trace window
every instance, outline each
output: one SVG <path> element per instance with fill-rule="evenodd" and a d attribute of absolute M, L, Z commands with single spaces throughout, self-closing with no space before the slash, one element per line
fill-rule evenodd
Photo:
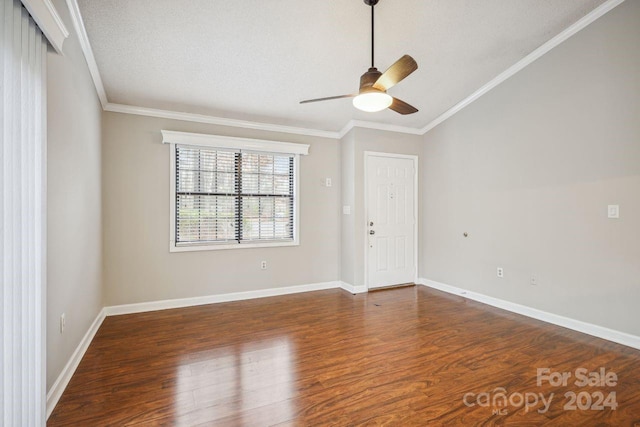
<path fill-rule="evenodd" d="M 297 209 L 298 203 L 297 175 L 299 151 L 305 154 L 309 146 L 305 145 L 199 135 L 200 140 L 193 140 L 193 134 L 163 131 L 165 142 L 171 142 L 172 184 L 172 214 L 170 251 L 218 249 L 246 247 L 297 245 Z"/>

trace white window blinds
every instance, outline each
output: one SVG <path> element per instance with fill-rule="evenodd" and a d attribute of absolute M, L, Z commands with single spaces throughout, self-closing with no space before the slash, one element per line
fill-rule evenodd
<path fill-rule="evenodd" d="M 175 144 L 175 246 L 202 244 L 233 244 L 271 242 L 290 242 L 294 240 L 295 212 L 295 154 L 272 153 L 182 145 Z"/>

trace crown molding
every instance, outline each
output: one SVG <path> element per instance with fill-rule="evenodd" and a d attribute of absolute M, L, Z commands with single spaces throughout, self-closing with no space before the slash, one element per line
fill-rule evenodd
<path fill-rule="evenodd" d="M 70 13 L 71 19 L 79 40 L 80 45 L 82 50 L 99 99 L 103 109 L 108 104 L 108 100 L 102 79 L 95 59 L 78 5 L 77 0 L 65 0 Z"/>
<path fill-rule="evenodd" d="M 111 103 L 107 103 L 104 107 L 105 111 L 128 114 L 170 119 L 193 122 L 260 130 L 292 134 L 338 139 L 340 134 L 337 132 L 288 126 L 257 122 L 240 120 L 197 114 L 180 112 L 119 104 Z"/>
<path fill-rule="evenodd" d="M 66 0 L 71 16 L 76 31 L 99 98 L 104 111 L 138 115 L 226 126 L 336 139 L 341 139 L 350 131 L 356 127 L 416 135 L 423 135 L 451 117 L 478 99 L 488 92 L 532 63 L 539 58 L 625 1 L 626 0 L 608 0 L 544 44 L 504 71 L 448 110 L 421 128 L 416 128 L 358 120 L 350 120 L 339 132 L 296 127 L 233 119 L 197 114 L 110 103 L 107 96 L 89 41 L 79 9 L 77 0 Z M 48 2 L 51 0 L 40 0 Z"/>
<path fill-rule="evenodd" d="M 64 41 L 69 36 L 69 32 L 54 6 L 50 0 L 20 0 L 23 4 L 49 42 L 59 54 L 61 54 Z"/>
<path fill-rule="evenodd" d="M 429 123 L 420 130 L 422 134 L 425 134 L 475 101 L 491 90 L 529 65 L 604 15 L 625 1 L 626 0 L 608 0 L 554 37 L 504 71 L 467 97 Z"/>
<path fill-rule="evenodd" d="M 260 122 L 248 121 L 191 113 L 189 113 L 112 103 L 107 103 L 104 107 L 105 111 L 128 114 L 193 122 L 268 131 L 319 137 L 334 139 L 341 139 L 351 130 L 356 127 L 416 135 L 422 135 L 421 129 L 381 123 L 357 120 L 350 120 L 339 132 L 287 126 Z"/>
<path fill-rule="evenodd" d="M 363 128 L 401 133 L 416 135 L 423 135 L 424 133 L 421 129 L 396 125 L 374 122 L 358 120 L 350 120 L 342 129 L 338 134 L 339 139 L 343 138 L 346 134 L 354 128 Z"/>

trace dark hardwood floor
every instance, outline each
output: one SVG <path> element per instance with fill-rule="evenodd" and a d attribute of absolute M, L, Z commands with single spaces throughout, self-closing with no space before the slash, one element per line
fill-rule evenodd
<path fill-rule="evenodd" d="M 48 426 L 212 425 L 235 426 L 377 425 L 422 426 L 428 425 L 599 426 L 640 426 L 640 351 L 527 318 L 417 285 L 353 296 L 341 289 L 106 318 L 49 420 Z M 601 368 L 605 368 L 608 385 L 576 386 L 586 372 L 593 381 Z M 548 368 L 552 381 L 566 372 L 571 374 L 566 385 L 553 385 L 544 377 L 538 386 L 537 369 Z M 578 397 L 572 406 L 572 392 Z"/>

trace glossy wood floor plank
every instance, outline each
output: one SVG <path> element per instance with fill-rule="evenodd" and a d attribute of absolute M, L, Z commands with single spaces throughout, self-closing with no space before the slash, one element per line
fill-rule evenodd
<path fill-rule="evenodd" d="M 640 351 L 540 322 L 423 287 L 403 287 L 353 296 L 341 289 L 106 318 L 49 420 L 48 426 L 217 426 L 398 425 L 629 426 L 640 425 Z M 573 372 L 582 366 L 590 372 L 602 367 L 619 375 L 616 387 L 576 387 L 574 377 L 565 385 L 537 384 L 537 367 L 559 372 Z M 515 401 L 504 406 L 465 405 L 465 394 L 495 393 L 500 386 L 508 395 L 534 393 L 554 397 L 545 413 L 542 403 L 530 408 Z M 616 392 L 617 410 L 565 410 L 566 392 Z"/>

